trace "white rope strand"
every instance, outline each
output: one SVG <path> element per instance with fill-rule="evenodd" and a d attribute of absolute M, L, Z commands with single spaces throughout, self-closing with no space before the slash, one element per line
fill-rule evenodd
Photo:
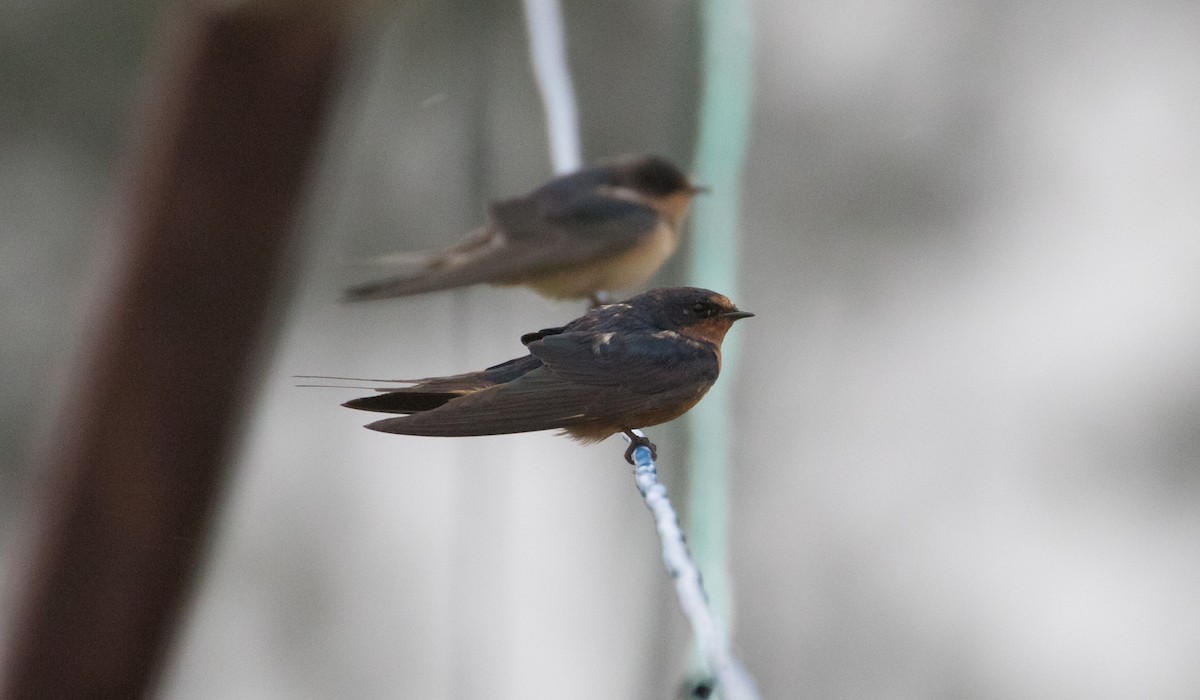
<path fill-rule="evenodd" d="M 577 170 L 582 166 L 582 158 L 576 101 L 567 62 L 564 26 L 558 0 L 522 0 L 529 36 L 530 54 L 538 87 L 542 98 L 546 117 L 551 159 L 555 173 L 560 174 Z"/>
<path fill-rule="evenodd" d="M 634 451 L 636 483 L 653 518 L 661 543 L 663 564 L 675 583 L 676 594 L 683 612 L 692 628 L 696 643 L 716 681 L 716 689 L 724 700 L 758 700 L 759 696 L 752 679 L 731 652 L 723 625 L 711 606 L 703 588 L 701 576 L 687 548 L 677 515 L 669 499 L 666 488 L 658 479 L 656 467 L 649 448 L 642 446 Z M 641 437 L 641 431 L 633 431 Z"/>

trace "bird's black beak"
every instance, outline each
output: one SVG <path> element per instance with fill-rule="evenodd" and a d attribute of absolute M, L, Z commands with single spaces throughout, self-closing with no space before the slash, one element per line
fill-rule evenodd
<path fill-rule="evenodd" d="M 726 312 L 719 314 L 719 317 L 726 318 L 732 320 L 738 320 L 755 316 L 755 314 L 750 312 L 744 311 L 736 310 L 734 311 Z"/>
<path fill-rule="evenodd" d="M 689 193 L 693 195 L 702 194 L 707 194 L 711 192 L 711 188 L 709 186 L 696 184 L 692 183 L 689 188 Z"/>

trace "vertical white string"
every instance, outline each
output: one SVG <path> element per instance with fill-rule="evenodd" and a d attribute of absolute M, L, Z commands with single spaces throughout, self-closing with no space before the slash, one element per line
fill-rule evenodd
<path fill-rule="evenodd" d="M 552 166 L 556 175 L 577 170 L 582 166 L 582 157 L 576 101 L 567 62 L 565 32 L 558 0 L 522 0 L 529 36 L 530 55 L 537 83 L 544 105 Z"/>

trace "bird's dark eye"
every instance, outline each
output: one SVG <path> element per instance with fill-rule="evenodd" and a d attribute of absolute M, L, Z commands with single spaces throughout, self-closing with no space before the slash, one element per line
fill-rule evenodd
<path fill-rule="evenodd" d="M 702 302 L 697 302 L 691 306 L 691 310 L 698 315 L 702 317 L 710 315 L 711 309 L 708 305 Z"/>

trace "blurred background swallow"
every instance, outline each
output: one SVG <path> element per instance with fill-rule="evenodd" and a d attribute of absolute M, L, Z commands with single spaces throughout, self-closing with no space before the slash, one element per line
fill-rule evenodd
<path fill-rule="evenodd" d="M 632 287 L 647 281 L 677 249 L 681 226 L 692 198 L 706 189 L 692 183 L 684 172 L 665 158 L 650 156 L 623 158 L 555 178 L 526 195 L 497 201 L 490 204 L 488 221 L 461 244 L 445 250 L 394 254 L 368 261 L 367 265 L 387 271 L 382 278 L 347 289 L 346 300 L 356 301 L 397 297 L 482 283 L 502 285 L 526 284 L 545 296 L 558 299 L 587 298 L 597 305 L 600 293 Z"/>
<path fill-rule="evenodd" d="M 705 289 L 685 287 L 650 290 L 623 302 L 601 306 L 562 327 L 541 330 L 521 337 L 530 354 L 476 372 L 415 380 L 412 387 L 381 389 L 379 394 L 345 402 L 349 408 L 405 415 L 373 422 L 366 427 L 388 433 L 431 436 L 470 436 L 528 432 L 559 428 L 572 438 L 589 444 L 621 431 L 633 439 L 625 456 L 632 464 L 632 452 L 637 445 L 655 446 L 630 431 L 670 421 L 692 408 L 716 381 L 721 365 L 721 343 L 734 321 L 754 315 L 738 309 L 727 297 Z"/>

